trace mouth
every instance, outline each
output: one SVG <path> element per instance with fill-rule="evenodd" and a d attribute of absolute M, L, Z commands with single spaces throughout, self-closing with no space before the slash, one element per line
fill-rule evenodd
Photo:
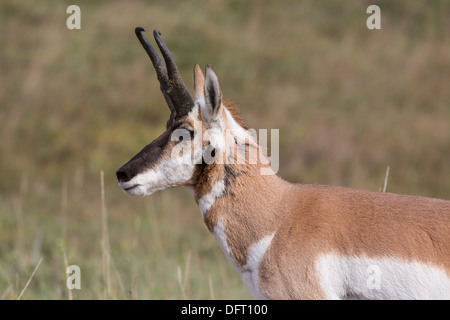
<path fill-rule="evenodd" d="M 128 185 L 127 183 L 119 182 L 119 187 L 121 187 L 125 192 L 130 194 L 134 194 L 135 193 L 132 191 L 141 186 L 138 184 Z"/>
<path fill-rule="evenodd" d="M 137 183 L 136 185 L 135 185 L 128 187 L 122 187 L 124 191 L 128 192 L 129 191 L 139 186 Z"/>
<path fill-rule="evenodd" d="M 141 184 L 135 184 L 129 185 L 126 183 L 119 182 L 119 187 L 125 192 L 130 195 L 145 196 L 152 194 L 157 191 L 161 190 L 165 188 L 149 188 L 148 186 Z"/>

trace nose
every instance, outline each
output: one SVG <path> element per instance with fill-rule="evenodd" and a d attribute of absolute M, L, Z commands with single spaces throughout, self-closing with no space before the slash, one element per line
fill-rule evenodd
<path fill-rule="evenodd" d="M 129 178 L 127 172 L 121 168 L 116 171 L 116 176 L 119 182 L 124 182 L 129 180 Z"/>

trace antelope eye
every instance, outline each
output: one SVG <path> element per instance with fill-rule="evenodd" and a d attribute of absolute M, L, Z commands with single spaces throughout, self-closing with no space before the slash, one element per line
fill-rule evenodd
<path fill-rule="evenodd" d="M 188 131 L 190 136 L 190 140 L 194 140 L 193 139 L 195 135 L 195 132 L 193 130 L 186 128 L 181 128 L 184 130 Z M 184 135 L 180 135 L 178 138 L 179 141 L 183 141 L 184 139 Z"/>
<path fill-rule="evenodd" d="M 190 138 L 192 140 L 193 140 L 195 133 L 192 129 L 184 128 L 183 129 L 189 132 Z"/>

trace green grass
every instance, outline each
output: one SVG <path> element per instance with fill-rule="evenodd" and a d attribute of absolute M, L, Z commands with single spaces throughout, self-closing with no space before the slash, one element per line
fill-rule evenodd
<path fill-rule="evenodd" d="M 335 1 L 207 1 L 97 1 L 76 1 L 81 9 L 81 30 L 67 30 L 66 25 L 68 1 L 21 1 L 5 0 L 0 3 L 0 135 L 0 299 L 16 299 L 42 257 L 42 261 L 21 299 L 68 299 L 64 257 L 65 251 L 68 264 L 78 264 L 81 269 L 81 290 L 72 290 L 73 299 L 112 299 L 250 298 L 249 293 L 201 220 L 200 213 L 187 189 L 166 190 L 145 198 L 127 196 L 117 186 L 113 172 L 163 131 L 169 114 L 149 60 L 133 33 L 138 24 L 146 28 L 150 40 L 152 28 L 160 28 L 188 87 L 192 88 L 193 65 L 197 62 L 203 67 L 210 62 L 218 74 L 225 99 L 236 100 L 251 128 L 280 128 L 280 175 L 290 181 L 339 185 L 374 190 L 382 187 L 386 166 L 390 166 L 388 191 L 450 199 L 450 90 L 450 41 L 448 36 L 450 3 L 446 1 L 346 1 L 345 5 Z M 370 31 L 366 28 L 366 7 L 374 2 L 381 7 L 382 30 Z M 102 206 L 107 210 L 109 277 L 105 281 Z M 105 176 L 105 201 L 101 198 L 100 173 L 103 169 Z"/>

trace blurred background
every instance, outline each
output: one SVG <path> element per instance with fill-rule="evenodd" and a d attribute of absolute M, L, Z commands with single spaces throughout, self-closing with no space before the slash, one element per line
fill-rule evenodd
<path fill-rule="evenodd" d="M 403 0 L 389 1 L 235 1 L 29 1 L 1 0 L 0 8 L 0 299 L 47 299 L 247 299 L 251 296 L 203 223 L 198 209 L 189 191 L 182 188 L 163 191 L 146 198 L 127 196 L 117 185 L 114 171 L 163 131 L 169 114 L 149 59 L 133 33 L 136 26 L 145 26 L 147 38 L 153 41 L 151 30 L 158 27 L 172 53 L 188 88 L 193 88 L 192 74 L 194 65 L 211 63 L 218 75 L 225 99 L 237 102 L 250 128 L 280 129 L 280 175 L 287 180 L 304 183 L 330 184 L 378 191 L 383 185 L 386 168 L 391 166 L 387 191 L 450 199 L 450 1 Z M 81 269 L 81 290 L 68 290 L 66 286 L 66 266 L 76 264 Z M 368 30 L 366 9 L 372 3 L 381 7 L 381 30 Z M 81 30 L 68 30 L 66 8 L 73 3 L 81 8 Z"/>

